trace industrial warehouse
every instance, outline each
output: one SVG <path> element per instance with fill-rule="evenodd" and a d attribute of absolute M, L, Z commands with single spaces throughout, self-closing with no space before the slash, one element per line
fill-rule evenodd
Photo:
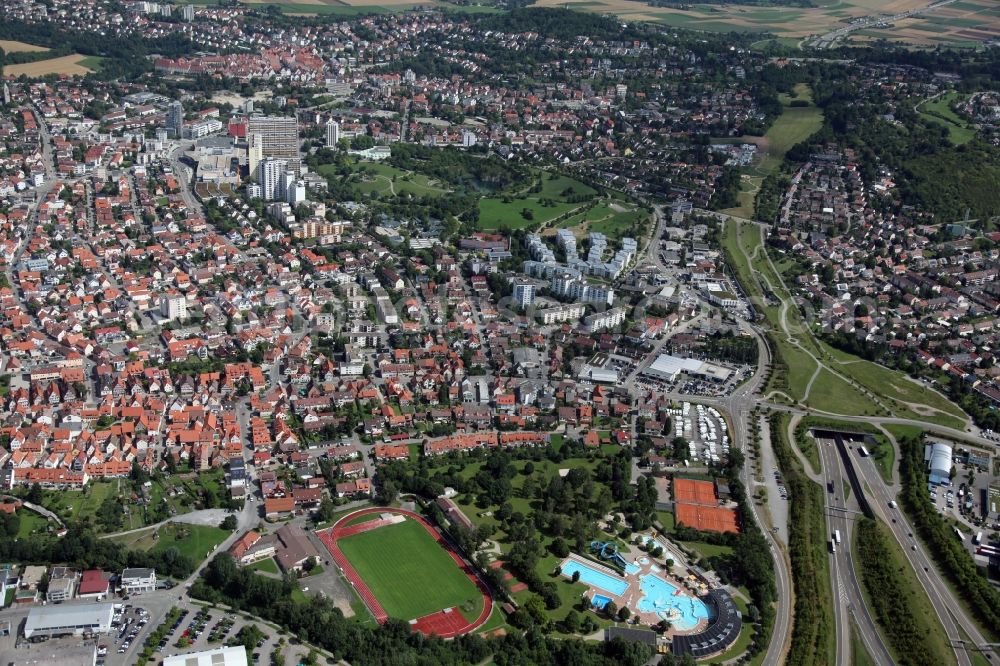
<path fill-rule="evenodd" d="M 24 635 L 26 639 L 67 635 L 75 635 L 79 636 L 106 633 L 110 632 L 115 606 L 111 603 L 99 603 L 59 606 L 32 607 L 29 612 L 24 625 Z"/>

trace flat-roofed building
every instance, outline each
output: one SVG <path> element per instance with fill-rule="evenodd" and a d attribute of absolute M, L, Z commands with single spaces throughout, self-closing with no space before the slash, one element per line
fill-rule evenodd
<path fill-rule="evenodd" d="M 82 635 L 108 633 L 111 629 L 114 607 L 113 603 L 103 603 L 91 604 L 81 604 L 37 607 L 30 608 L 24 627 L 24 637 L 29 638 L 41 636 Z"/>
<path fill-rule="evenodd" d="M 222 647 L 203 651 L 166 657 L 162 662 L 163 666 L 247 666 L 246 650 L 243 645 Z"/>
<path fill-rule="evenodd" d="M 142 592 L 150 592 L 156 590 L 156 577 L 155 570 L 150 568 L 132 568 L 123 570 L 120 581 L 120 587 L 125 593 L 130 594 Z"/>

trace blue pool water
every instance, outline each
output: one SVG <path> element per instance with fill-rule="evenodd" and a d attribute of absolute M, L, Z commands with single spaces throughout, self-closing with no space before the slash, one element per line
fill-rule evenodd
<path fill-rule="evenodd" d="M 675 596 L 677 588 L 664 580 L 651 574 L 640 577 L 641 590 L 644 594 L 637 605 L 640 612 L 655 613 L 662 618 L 670 620 L 675 628 L 683 631 L 693 629 L 701 619 L 708 619 L 708 608 L 701 600 L 683 593 Z"/>
<path fill-rule="evenodd" d="M 624 568 L 627 573 L 633 575 L 640 571 L 640 567 L 634 564 L 627 564 Z"/>
<path fill-rule="evenodd" d="M 562 568 L 562 574 L 568 577 L 572 577 L 573 573 L 578 571 L 580 575 L 579 581 L 585 584 L 605 591 L 616 596 L 620 596 L 628 589 L 629 583 L 623 579 L 612 576 L 586 566 L 575 560 L 568 560 Z"/>
<path fill-rule="evenodd" d="M 594 607 L 602 609 L 613 600 L 609 597 L 603 595 L 595 594 L 592 596 L 591 603 Z"/>

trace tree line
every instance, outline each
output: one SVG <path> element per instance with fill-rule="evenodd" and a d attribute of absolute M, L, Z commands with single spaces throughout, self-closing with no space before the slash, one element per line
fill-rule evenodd
<path fill-rule="evenodd" d="M 915 529 L 943 574 L 956 589 L 958 598 L 970 608 L 989 638 L 994 641 L 1000 640 L 1000 594 L 980 572 L 964 546 L 927 498 L 926 486 L 927 480 L 923 458 L 923 443 L 919 437 L 904 437 L 899 440 L 900 455 L 899 470 L 903 490 L 900 496 L 900 503 L 913 523 Z"/>
<path fill-rule="evenodd" d="M 192 595 L 213 603 L 221 602 L 276 623 L 302 640 L 326 649 L 336 657 L 357 665 L 399 666 L 479 664 L 490 660 L 499 666 L 514 666 L 522 664 L 551 664 L 555 666 L 642 666 L 651 655 L 647 647 L 618 640 L 604 643 L 551 639 L 535 628 L 522 633 L 510 632 L 503 637 L 487 640 L 477 635 L 466 635 L 447 641 L 412 632 L 407 622 L 392 618 L 380 627 L 370 627 L 345 617 L 326 596 L 314 596 L 303 602 L 295 602 L 290 595 L 294 584 L 291 580 L 266 578 L 238 566 L 229 554 L 220 554 L 211 561 L 191 590 Z"/>

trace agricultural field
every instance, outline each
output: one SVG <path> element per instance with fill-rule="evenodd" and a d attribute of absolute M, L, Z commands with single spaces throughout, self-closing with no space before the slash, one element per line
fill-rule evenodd
<path fill-rule="evenodd" d="M 984 41 L 1000 38 L 1000 7 L 989 0 L 962 0 L 937 8 L 920 16 L 899 20 L 887 28 L 868 28 L 851 35 L 852 41 L 869 41 L 884 39 L 903 42 L 924 48 L 945 47 L 979 48 Z"/>
<path fill-rule="evenodd" d="M 311 16 L 317 15 L 350 16 L 391 13 L 421 8 L 445 9 L 463 13 L 494 13 L 500 11 L 492 7 L 467 6 L 455 5 L 441 0 L 321 0 L 239 0 L 244 4 L 251 6 L 274 5 L 280 7 L 283 13 L 292 15 Z M 221 4 L 220 0 L 182 0 L 186 3 L 204 6 L 213 6 Z"/>
<path fill-rule="evenodd" d="M 768 7 L 734 4 L 687 4 L 675 7 L 658 7 L 635 0 L 537 0 L 533 6 L 562 7 L 603 14 L 612 14 L 624 20 L 655 22 L 676 27 L 714 32 L 730 32 L 767 33 L 784 46 L 795 46 L 804 38 L 821 35 L 846 25 L 853 19 L 884 14 L 891 15 L 925 7 L 931 3 L 927 0 L 819 0 L 816 7 Z M 880 38 L 927 47 L 940 46 L 973 46 L 1000 35 L 1000 9 L 991 0 L 963 0 L 922 15 L 901 20 L 890 28 L 859 31 L 850 37 L 857 41 L 869 41 Z"/>
<path fill-rule="evenodd" d="M 458 567 L 450 555 L 431 537 L 423 526 L 414 520 L 408 519 L 401 523 L 389 525 L 337 540 L 337 544 L 386 612 L 391 617 L 407 620 L 422 617 L 446 608 L 458 607 L 468 620 L 475 619 L 483 608 L 482 595 L 474 583 Z M 470 612 L 461 607 L 471 601 L 473 607 Z"/>
<path fill-rule="evenodd" d="M 6 53 L 33 53 L 50 51 L 47 47 L 39 46 L 23 42 L 10 40 L 0 40 L 0 48 Z"/>
<path fill-rule="evenodd" d="M 24 75 L 30 78 L 37 78 L 49 75 L 84 76 L 97 70 L 100 59 L 91 56 L 73 55 L 64 56 L 21 64 L 8 65 L 3 68 L 3 75 L 17 77 Z"/>

